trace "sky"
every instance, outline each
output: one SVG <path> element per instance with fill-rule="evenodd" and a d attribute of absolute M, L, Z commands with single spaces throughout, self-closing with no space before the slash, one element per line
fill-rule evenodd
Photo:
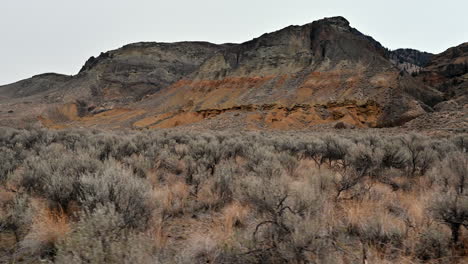
<path fill-rule="evenodd" d="M 220 0 L 126 0 L 0 0 L 0 85 L 10 83 L 42 73 L 53 72 L 75 75 L 90 56 L 97 56 L 102 52 L 118 48 L 129 43 L 144 41 L 170 42 L 194 40 L 207 41 L 215 43 L 240 43 L 290 25 L 302 25 L 325 17 L 343 16 L 350 21 L 351 25 L 364 33 L 373 37 L 386 47 L 393 49 L 400 48 L 413 48 L 434 53 L 440 53 L 448 48 L 468 41 L 468 0 L 462 0 L 304 0 L 236 0 L 232 1 Z"/>

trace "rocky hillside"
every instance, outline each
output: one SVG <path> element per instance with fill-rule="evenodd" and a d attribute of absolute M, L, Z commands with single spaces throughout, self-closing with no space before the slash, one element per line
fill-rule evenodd
<path fill-rule="evenodd" d="M 95 114 L 112 108 L 116 106 L 120 107 L 140 99 L 148 94 L 155 93 L 196 70 L 200 64 L 217 51 L 223 48 L 223 46 L 202 42 L 182 42 L 178 43 L 137 43 L 128 45 L 116 50 L 103 53 L 96 58 L 92 57 L 88 60 L 78 74 L 74 76 L 66 76 L 55 74 L 46 74 L 33 77 L 10 85 L 0 86 L 0 102 L 7 113 L 0 112 L 2 123 L 7 125 L 12 124 L 25 124 L 37 119 L 43 120 L 47 118 L 54 122 L 74 120 L 82 116 Z"/>
<path fill-rule="evenodd" d="M 58 128 L 72 126 L 118 128 L 159 128 L 178 127 L 220 129 L 304 129 L 323 126 L 360 127 L 384 127 L 400 125 L 433 111 L 435 106 L 446 100 L 443 89 L 427 78 L 413 76 L 397 67 L 395 59 L 422 67 L 431 56 L 431 61 L 425 69 L 432 71 L 440 57 L 409 50 L 401 50 L 391 53 L 378 42 L 351 27 L 348 21 L 340 16 L 320 20 L 301 26 L 291 26 L 241 44 L 229 44 L 219 45 L 201 42 L 163 43 L 137 43 L 90 58 L 76 76 L 65 76 L 50 74 L 38 76 L 10 85 L 0 87 L 1 121 L 3 125 L 23 125 L 37 119 L 45 126 Z"/>
<path fill-rule="evenodd" d="M 390 60 L 401 70 L 413 74 L 420 72 L 430 61 L 434 55 L 434 54 L 423 52 L 413 49 L 398 49 L 390 52 Z"/>
<path fill-rule="evenodd" d="M 442 92 L 444 96 L 444 100 L 434 106 L 434 110 L 425 114 L 406 124 L 406 127 L 417 129 L 424 128 L 439 129 L 461 131 L 468 132 L 468 42 L 455 47 L 451 48 L 441 54 L 435 55 L 416 77 L 420 81 L 429 86 L 433 87 Z"/>
<path fill-rule="evenodd" d="M 440 91 L 444 93 L 447 99 L 452 99 L 462 106 L 468 103 L 468 42 L 455 47 L 451 48 L 440 54 L 433 57 L 424 69 L 419 78 L 427 84 L 436 88 Z"/>

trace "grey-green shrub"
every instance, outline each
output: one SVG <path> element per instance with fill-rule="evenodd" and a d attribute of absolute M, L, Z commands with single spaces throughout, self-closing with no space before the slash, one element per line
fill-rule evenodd
<path fill-rule="evenodd" d="M 95 210 L 82 213 L 78 222 L 74 224 L 73 229 L 68 235 L 57 243 L 57 252 L 55 258 L 55 263 L 123 263 L 160 263 L 155 256 L 154 242 L 144 234 L 125 229 L 126 223 L 123 215 L 115 210 L 113 204 L 105 204 L 97 207 Z"/>

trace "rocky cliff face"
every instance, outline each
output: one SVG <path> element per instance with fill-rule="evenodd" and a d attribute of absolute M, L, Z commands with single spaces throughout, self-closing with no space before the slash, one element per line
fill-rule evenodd
<path fill-rule="evenodd" d="M 0 104 L 15 112 L 23 112 L 22 116 L 2 113 L 5 120 L 23 119 L 30 116 L 32 112 L 20 111 L 31 107 L 44 125 L 54 127 L 70 126 L 156 128 L 181 126 L 211 128 L 298 129 L 341 123 L 357 127 L 394 126 L 399 125 L 433 110 L 434 106 L 444 100 L 442 91 L 432 88 L 432 83 L 403 72 L 392 61 L 392 54 L 373 39 L 352 28 L 347 20 L 341 17 L 332 17 L 301 26 L 291 26 L 278 31 L 266 34 L 245 43 L 218 45 L 201 42 L 163 43 L 137 43 L 90 58 L 76 76 L 49 75 L 34 78 L 0 88 Z M 401 51 L 395 54 L 421 67 L 427 58 L 423 55 L 412 52 Z"/>

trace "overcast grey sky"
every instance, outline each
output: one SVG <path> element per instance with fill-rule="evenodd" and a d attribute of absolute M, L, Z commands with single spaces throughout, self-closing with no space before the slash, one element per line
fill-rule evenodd
<path fill-rule="evenodd" d="M 448 48 L 468 41 L 468 0 L 319 0 L 237 0 L 233 1 L 215 0 L 127 0 L 1 0 L 0 9 L 0 85 L 26 78 L 39 73 L 52 72 L 75 74 L 90 56 L 134 42 L 145 41 L 155 41 L 168 42 L 188 40 L 202 40 L 218 43 L 247 41 L 264 33 L 280 29 L 292 24 L 297 25 L 305 24 L 321 18 L 340 15 L 348 19 L 352 26 L 364 33 L 370 35 L 387 47 L 394 49 L 402 47 L 409 47 L 436 53 L 441 52 Z"/>

